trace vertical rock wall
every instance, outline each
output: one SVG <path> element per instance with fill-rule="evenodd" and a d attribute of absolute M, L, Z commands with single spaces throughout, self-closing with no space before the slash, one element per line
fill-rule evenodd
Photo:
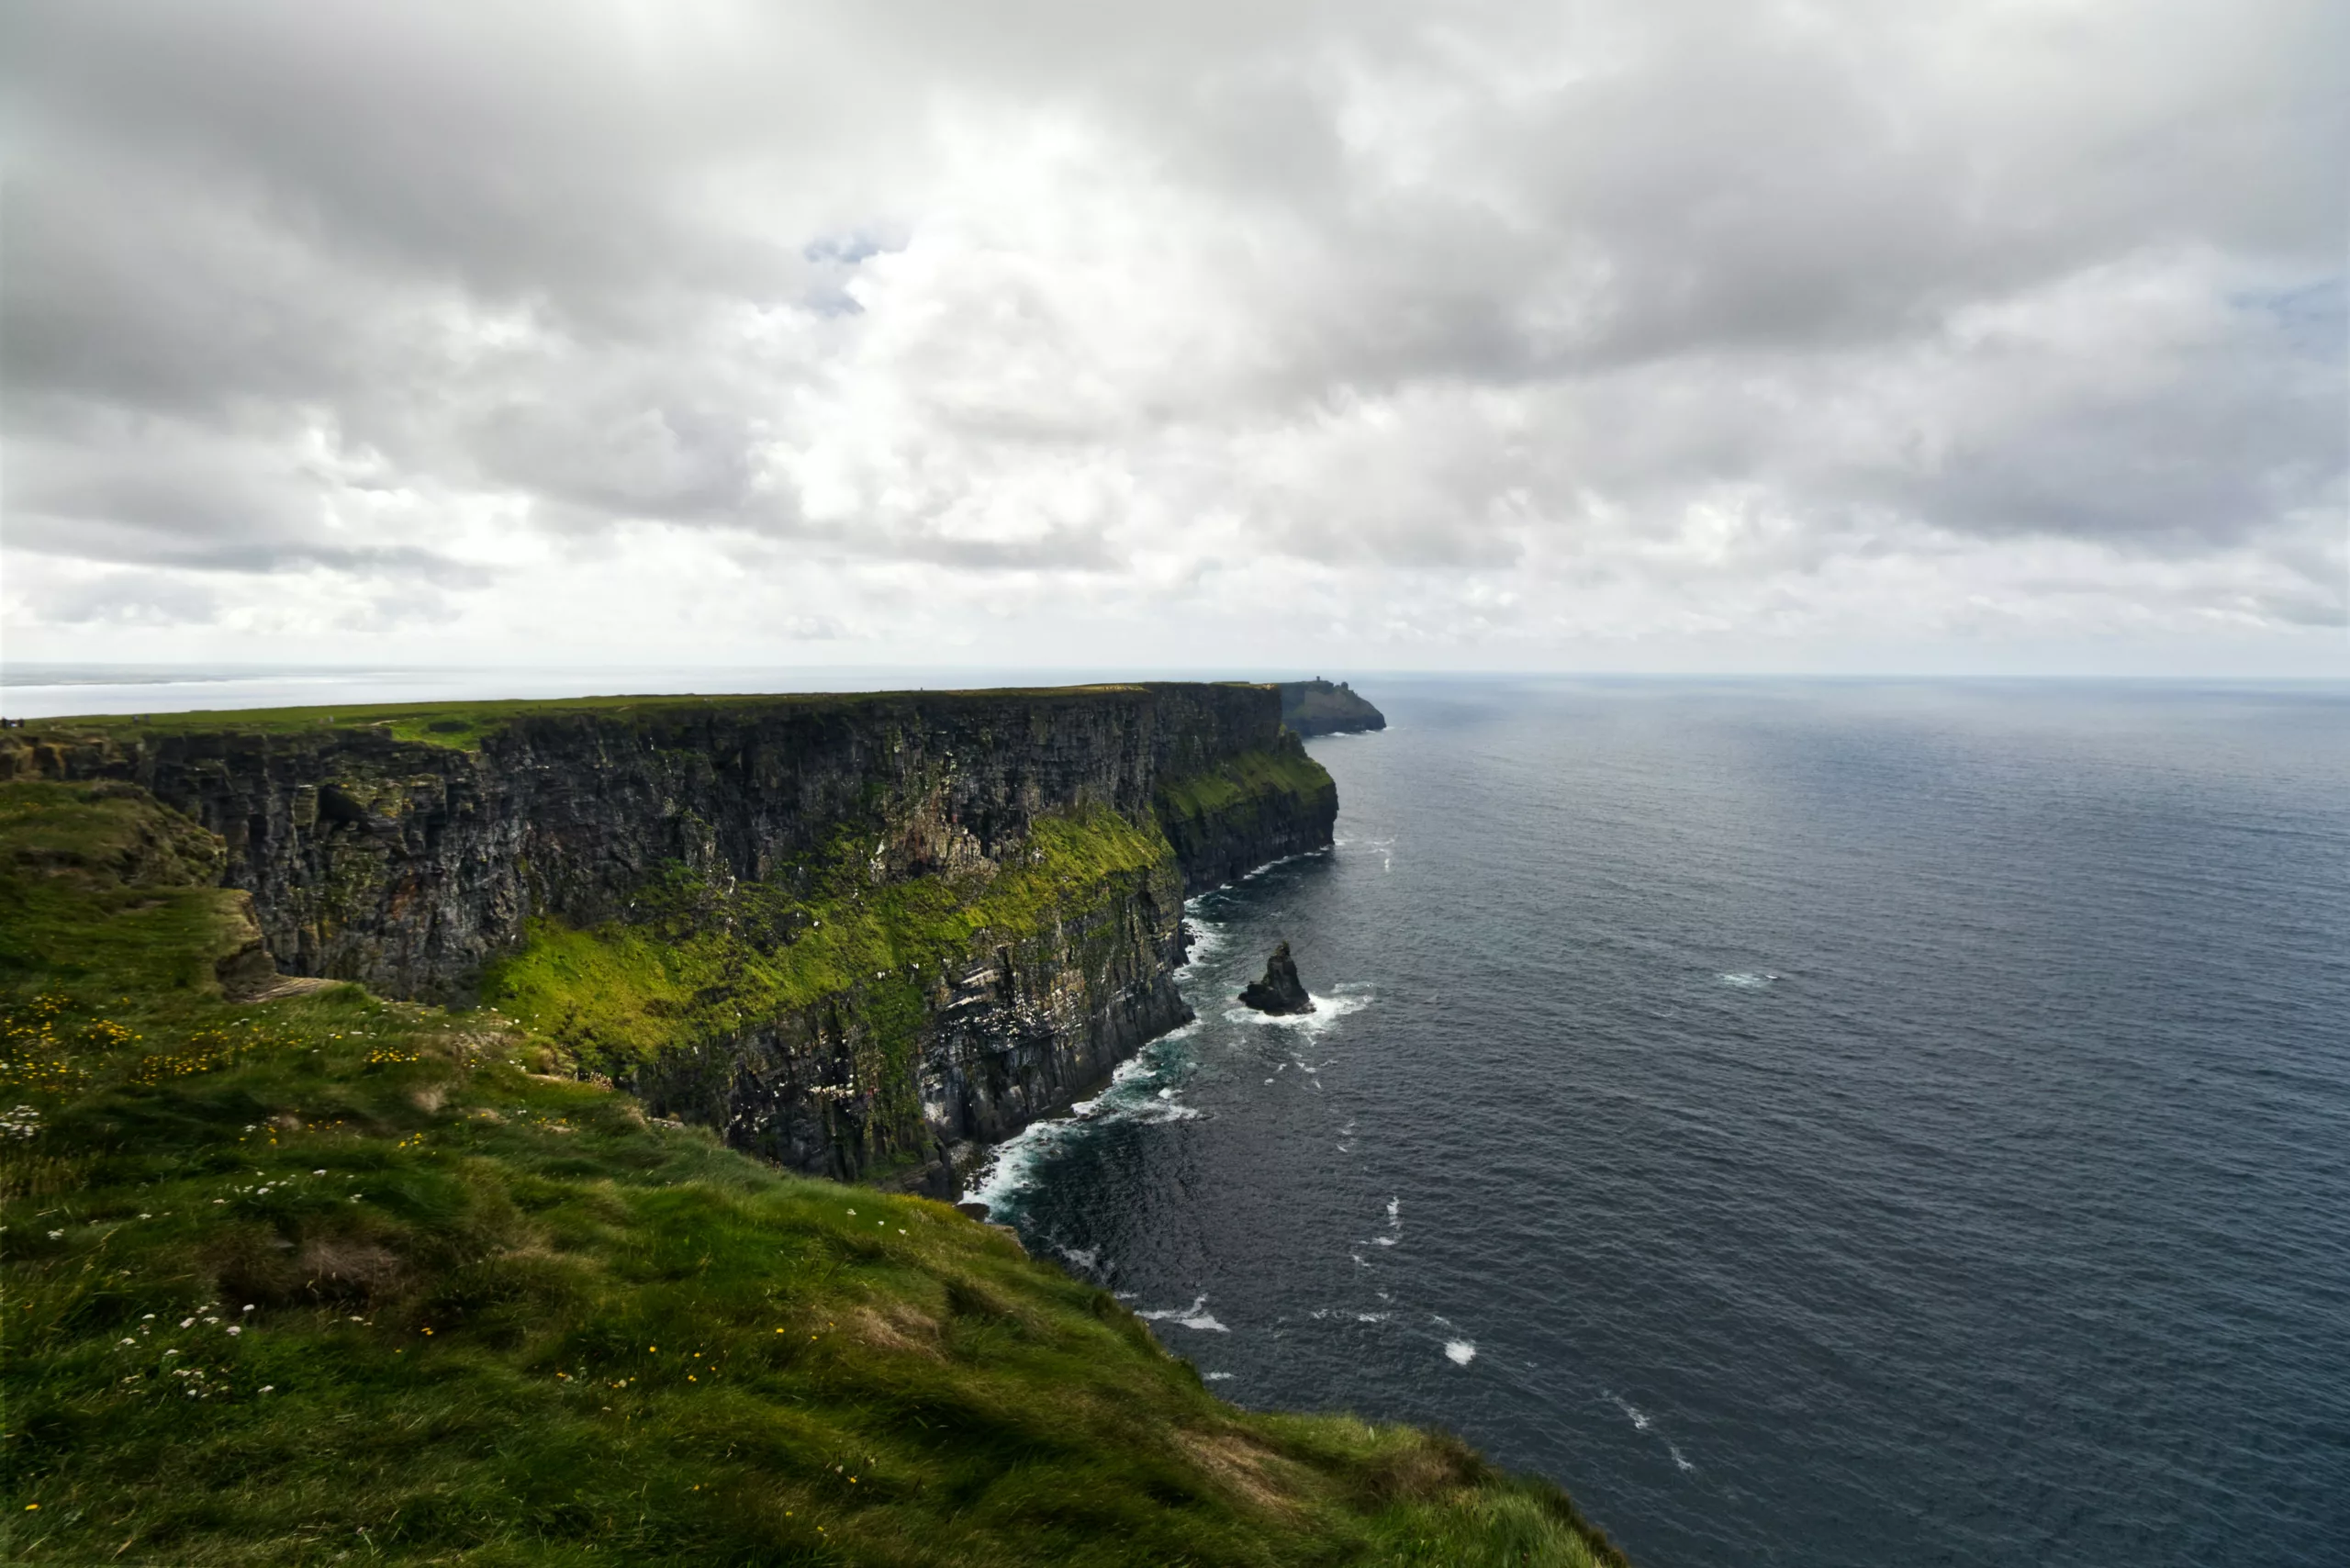
<path fill-rule="evenodd" d="M 1169 978 L 1181 960 L 1181 899 L 1264 862 L 1329 844 L 1336 790 L 1281 725 L 1271 687 L 1166 684 L 1058 690 L 810 698 L 655 699 L 469 709 L 466 748 L 398 737 L 392 720 L 249 721 L 220 713 L 217 725 L 50 722 L 0 734 L 0 776 L 109 777 L 138 784 L 217 834 L 226 846 L 225 883 L 251 891 L 267 947 L 284 972 L 361 980 L 387 996 L 462 1000 L 487 962 L 520 946 L 534 917 L 586 927 L 628 916 L 632 895 L 667 867 L 746 881 L 779 879 L 852 839 L 874 882 L 985 868 L 1019 851 L 1039 814 L 1102 807 L 1167 835 L 1166 864 L 1080 890 L 1050 926 L 971 956 L 958 974 L 861 980 L 818 1003 L 690 1042 L 636 1071 L 634 1086 L 657 1106 L 724 1127 L 730 1140 L 795 1167 L 851 1176 L 919 1165 L 1062 1107 L 1143 1043 L 1190 1016 Z"/>

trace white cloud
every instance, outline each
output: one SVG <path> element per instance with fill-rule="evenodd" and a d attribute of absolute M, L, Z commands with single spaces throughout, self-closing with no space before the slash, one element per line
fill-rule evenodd
<path fill-rule="evenodd" d="M 2318 3 L 2040 6 L 1371 5 L 889 6 L 427 5 L 350 16 L 264 0 L 186 9 L 59 0 L 20 7 L 9 62 L 6 619 L 16 656 L 358 655 L 1168 664 L 2004 663 L 1986 649 L 2111 644 L 2115 666 L 2346 660 L 2344 589 L 2344 14 Z"/>

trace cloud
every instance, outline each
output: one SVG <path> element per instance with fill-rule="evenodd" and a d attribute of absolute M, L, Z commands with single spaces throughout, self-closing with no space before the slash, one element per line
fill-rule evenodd
<path fill-rule="evenodd" d="M 73 629 L 129 623 L 300 646 L 417 628 L 489 655 L 661 647 L 732 657 L 818 644 L 866 658 L 1270 659 L 1327 646 L 1355 658 L 1552 660 L 1595 640 L 1897 644 L 1902 638 L 2268 636 L 2282 665 L 2345 617 L 2344 188 L 2350 20 L 2319 0 L 2047 6 L 1622 5 L 1217 3 L 1136 11 L 1064 0 L 815 8 L 704 0 L 659 6 L 495 0 L 360 10 L 240 0 L 197 7 L 33 0 L 13 10 L 6 59 L 6 557 L 57 592 L 9 597 L 11 635 L 87 654 Z"/>

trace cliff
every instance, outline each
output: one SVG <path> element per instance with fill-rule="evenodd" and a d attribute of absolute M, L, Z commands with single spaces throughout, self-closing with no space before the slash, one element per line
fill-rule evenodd
<path fill-rule="evenodd" d="M 750 1159 L 605 1085 L 549 1073 L 545 1035 L 489 1014 L 380 1000 L 355 984 L 319 984 L 265 1002 L 238 1002 L 216 980 L 250 941 L 246 893 L 218 886 L 222 844 L 129 782 L 0 781 L 0 1295 L 7 1302 L 0 1398 L 9 1416 L 0 1561 L 256 1568 L 341 1562 L 935 1564 L 1412 1564 L 1465 1562 L 1621 1568 L 1556 1485 L 1503 1475 L 1454 1438 L 1344 1417 L 1247 1412 L 1222 1402 L 1122 1304 L 938 1202 L 809 1180 Z"/>
<path fill-rule="evenodd" d="M 722 1127 L 730 1142 L 803 1170 L 858 1178 L 927 1166 L 934 1190 L 951 1191 L 955 1153 L 1061 1107 L 1142 1043 L 1190 1016 L 1169 979 L 1181 958 L 1181 899 L 1260 863 L 1329 843 L 1336 790 L 1284 729 L 1270 687 L 1169 684 L 1011 692 L 612 700 L 52 721 L 0 734 L 0 778 L 132 782 L 220 837 L 226 886 L 248 891 L 266 950 L 284 973 L 359 980 L 388 997 L 490 1002 L 553 1037 L 579 1072 L 635 1088 L 652 1106 Z"/>
<path fill-rule="evenodd" d="M 1338 733 L 1357 733 L 1383 730 L 1386 722 L 1381 711 L 1353 691 L 1348 684 L 1318 679 L 1280 683 L 1282 722 L 1290 730 L 1303 737 Z"/>

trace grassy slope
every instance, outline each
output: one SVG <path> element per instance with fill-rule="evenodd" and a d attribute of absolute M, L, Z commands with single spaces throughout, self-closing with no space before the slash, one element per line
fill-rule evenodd
<path fill-rule="evenodd" d="M 235 937 L 229 896 L 199 883 L 212 847 L 132 790 L 0 785 L 0 1010 L 7 1019 L 0 1124 L 0 1556 L 11 1562 L 200 1564 L 337 1562 L 1584 1563 L 1616 1561 L 1551 1486 L 1500 1476 L 1451 1439 L 1343 1418 L 1248 1415 L 1216 1400 L 1121 1306 L 942 1205 L 778 1175 L 680 1127 L 649 1125 L 626 1096 L 529 1074 L 544 1043 L 490 1017 L 382 1002 L 348 985 L 259 1006 L 225 1003 L 209 982 L 211 958 Z"/>

